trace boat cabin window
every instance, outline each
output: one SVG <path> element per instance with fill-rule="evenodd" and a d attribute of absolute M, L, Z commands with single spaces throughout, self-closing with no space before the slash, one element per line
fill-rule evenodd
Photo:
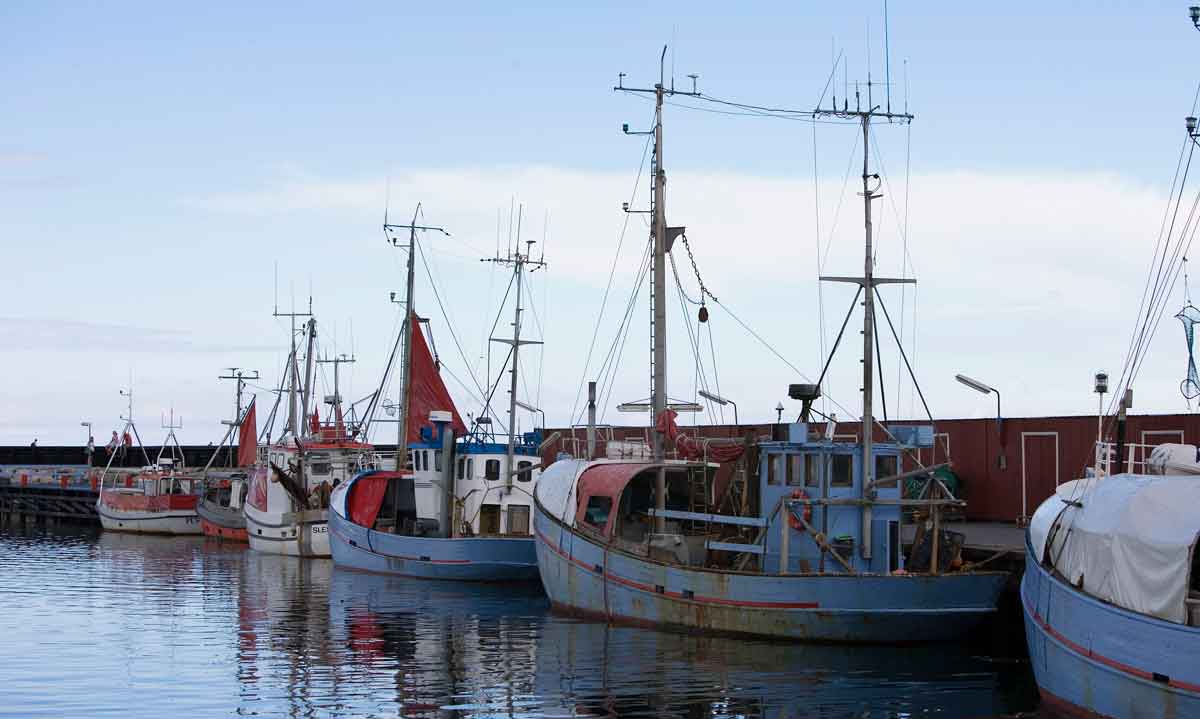
<path fill-rule="evenodd" d="M 485 470 L 485 478 L 490 481 L 495 481 L 500 479 L 500 462 L 496 459 L 490 459 L 486 461 Z"/>
<path fill-rule="evenodd" d="M 466 477 L 470 478 L 474 477 L 474 465 L 473 458 L 468 458 L 466 461 L 466 467 L 465 471 Z"/>
<path fill-rule="evenodd" d="M 890 477 L 897 474 L 897 456 L 875 456 L 875 479 Z"/>
<path fill-rule="evenodd" d="M 465 458 L 459 458 L 456 463 L 455 475 L 456 479 L 460 480 L 464 479 L 464 470 L 466 461 Z"/>
<path fill-rule="evenodd" d="M 529 535 L 529 516 L 530 510 L 529 506 L 515 505 L 508 506 L 508 534 Z"/>
<path fill-rule="evenodd" d="M 331 463 L 327 461 L 320 462 L 313 462 L 311 465 L 311 473 L 315 475 L 326 475 L 330 474 L 332 467 Z"/>
<path fill-rule="evenodd" d="M 850 487 L 853 483 L 853 459 L 851 455 L 845 454 L 835 454 L 831 456 L 832 464 L 832 473 L 830 486 L 837 487 Z"/>
<path fill-rule="evenodd" d="M 771 454 L 768 458 L 768 470 L 767 483 L 770 485 L 777 485 L 781 484 L 784 472 L 784 465 L 785 455 L 781 454 Z"/>
<path fill-rule="evenodd" d="M 480 509 L 480 518 L 479 531 L 481 535 L 500 534 L 501 509 L 500 505 L 494 504 L 483 504 Z"/>
<path fill-rule="evenodd" d="M 787 473 L 786 484 L 789 486 L 800 486 L 803 481 L 803 457 L 799 454 L 789 454 L 787 457 Z"/>
<path fill-rule="evenodd" d="M 820 487 L 820 469 L 823 463 L 823 455 L 814 454 L 808 456 L 804 466 L 804 484 L 808 487 Z"/>
<path fill-rule="evenodd" d="M 612 507 L 613 502 L 611 497 L 603 496 L 593 496 L 589 498 L 585 511 L 584 521 L 595 528 L 601 530 L 605 529 Z"/>
<path fill-rule="evenodd" d="M 519 461 L 517 465 L 518 469 L 517 480 L 523 482 L 529 482 L 532 478 L 532 472 L 529 470 L 533 463 L 529 461 Z"/>
<path fill-rule="evenodd" d="M 433 454 L 434 456 L 434 471 L 441 473 L 443 468 L 442 461 L 442 451 L 436 449 Z"/>

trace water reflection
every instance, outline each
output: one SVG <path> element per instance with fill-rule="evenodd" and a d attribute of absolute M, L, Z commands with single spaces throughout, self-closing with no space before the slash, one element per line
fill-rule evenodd
<path fill-rule="evenodd" d="M 212 540 L 83 534 L 23 534 L 0 531 L 0 600 L 10 610 L 0 615 L 0 634 L 6 642 L 6 704 L 0 714 L 162 716 L 167 705 L 171 714 L 284 716 L 555 717 L 789 717 L 998 716 L 1030 708 L 1033 703 L 1027 665 L 984 661 L 961 647 L 902 648 L 811 646 L 684 635 L 576 621 L 551 615 L 537 585 L 494 586 L 423 581 L 339 571 L 328 562 L 262 555 Z"/>

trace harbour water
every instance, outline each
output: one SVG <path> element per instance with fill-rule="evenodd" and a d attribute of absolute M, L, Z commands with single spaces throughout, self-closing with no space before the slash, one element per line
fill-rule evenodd
<path fill-rule="evenodd" d="M 575 717 L 999 717 L 1029 712 L 1037 702 L 1028 663 L 973 646 L 889 647 L 816 646 L 685 635 L 579 621 L 554 615 L 537 585 L 493 586 L 410 580 L 335 570 L 331 562 L 255 554 L 243 546 L 201 538 L 138 537 L 84 530 L 0 528 L 0 643 L 3 668 L 0 716 L 256 717 Z"/>

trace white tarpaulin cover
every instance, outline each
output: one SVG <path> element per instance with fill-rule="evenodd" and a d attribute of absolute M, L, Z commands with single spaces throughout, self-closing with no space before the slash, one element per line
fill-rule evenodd
<path fill-rule="evenodd" d="M 1030 523 L 1030 541 L 1040 560 L 1047 550 L 1054 566 L 1070 583 L 1095 597 L 1130 610 L 1179 623 L 1185 623 L 1191 552 L 1200 528 L 1200 477 L 1131 475 L 1123 474 L 1097 479 L 1078 480 L 1060 486 L 1057 493 L 1040 506 Z M 1073 500 L 1082 506 L 1067 504 L 1064 500 Z"/>

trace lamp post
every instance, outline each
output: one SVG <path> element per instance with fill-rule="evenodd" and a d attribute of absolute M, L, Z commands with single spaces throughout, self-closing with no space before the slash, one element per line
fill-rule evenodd
<path fill-rule="evenodd" d="M 1007 463 L 1004 450 L 1002 424 L 1001 403 L 1000 394 L 998 390 L 990 386 L 979 381 L 961 374 L 956 374 L 955 379 L 962 384 L 983 394 L 994 393 L 996 396 L 997 408 L 996 425 L 1000 446 L 998 460 L 998 467 L 1002 470 L 1006 469 Z"/>
<path fill-rule="evenodd" d="M 81 421 L 79 425 L 87 428 L 87 434 L 90 439 L 93 436 L 92 429 L 92 422 L 88 421 Z"/>
<path fill-rule="evenodd" d="M 1189 16 L 1195 28 L 1200 30 L 1200 6 L 1189 6 Z"/>
<path fill-rule="evenodd" d="M 1097 475 L 1103 474 L 1102 467 L 1105 463 L 1105 449 L 1103 441 L 1104 396 L 1108 391 L 1108 374 L 1104 372 L 1096 372 L 1094 379 L 1094 390 L 1098 397 L 1097 436 L 1095 458 Z"/>
<path fill-rule="evenodd" d="M 785 408 L 782 402 L 778 402 L 775 410 L 777 413 L 777 424 L 782 424 L 782 413 Z"/>
<path fill-rule="evenodd" d="M 722 406 L 728 405 L 732 405 L 734 414 L 734 424 L 737 425 L 739 424 L 738 420 L 736 403 L 731 400 L 701 389 L 698 394 L 702 397 Z"/>
<path fill-rule="evenodd" d="M 515 400 L 516 406 L 531 413 L 542 415 L 542 422 L 541 429 L 545 431 L 546 423 L 545 414 L 543 410 L 520 400 Z"/>

